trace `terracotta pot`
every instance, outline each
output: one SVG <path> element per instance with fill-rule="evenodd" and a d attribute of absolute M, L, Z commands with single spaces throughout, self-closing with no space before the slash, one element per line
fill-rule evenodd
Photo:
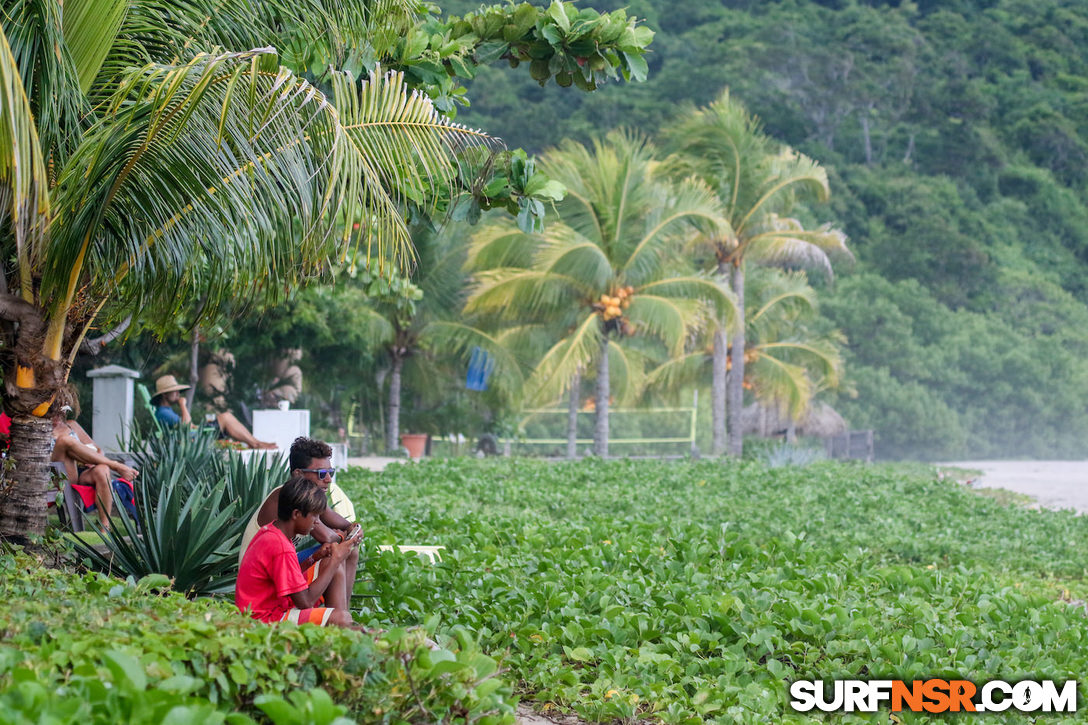
<path fill-rule="evenodd" d="M 408 450 L 409 457 L 415 461 L 423 457 L 425 451 L 427 438 L 427 434 L 419 434 L 405 433 L 400 435 L 401 444 Z"/>

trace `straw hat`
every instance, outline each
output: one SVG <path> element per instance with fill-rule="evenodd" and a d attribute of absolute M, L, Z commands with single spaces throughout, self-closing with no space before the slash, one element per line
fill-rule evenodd
<path fill-rule="evenodd" d="M 154 396 L 160 395 L 175 391 L 187 390 L 191 386 L 184 384 L 179 384 L 173 375 L 165 375 L 156 379 L 155 383 L 156 387 Z"/>

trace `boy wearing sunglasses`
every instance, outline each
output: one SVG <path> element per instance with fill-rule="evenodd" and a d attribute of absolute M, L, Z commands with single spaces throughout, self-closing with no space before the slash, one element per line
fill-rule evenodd
<path fill-rule="evenodd" d="M 336 473 L 331 464 L 332 450 L 326 443 L 305 437 L 299 437 L 292 444 L 289 454 L 290 475 L 303 478 L 315 484 L 326 495 Z M 334 544 L 357 537 L 357 526 L 329 507 L 321 512 L 309 534 L 318 544 L 298 552 L 299 564 L 304 571 L 315 563 L 330 556 Z M 343 587 L 331 587 L 324 597 L 329 606 L 335 608 L 348 608 L 358 563 L 359 550 L 356 546 L 339 565 L 342 570 Z M 272 491 L 251 518 L 243 535 L 239 559 L 241 561 L 253 537 L 259 529 L 276 519 L 281 486 Z M 298 544 L 301 536 L 293 543 Z"/>

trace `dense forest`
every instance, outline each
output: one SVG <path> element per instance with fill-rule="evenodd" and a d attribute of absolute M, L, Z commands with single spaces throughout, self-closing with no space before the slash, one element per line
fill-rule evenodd
<path fill-rule="evenodd" d="M 609 85 L 592 94 L 568 93 L 552 84 L 543 87 L 501 68 L 484 68 L 469 88 L 473 106 L 459 112 L 458 120 L 499 135 L 511 146 L 539 152 L 566 138 L 586 140 L 621 125 L 653 136 L 668 128 L 684 105 L 705 105 L 726 87 L 762 120 L 766 132 L 818 160 L 832 173 L 832 203 L 810 211 L 820 221 L 832 220 L 847 232 L 856 262 L 837 265 L 835 280 L 820 280 L 823 321 L 847 335 L 845 386 L 825 396 L 857 428 L 875 428 L 880 456 L 932 459 L 955 457 L 1084 457 L 1088 438 L 1088 289 L 1085 273 L 1088 257 L 1088 6 L 1074 0 L 963 0 L 956 2 L 741 2 L 637 0 L 627 4 L 605 0 L 592 4 L 602 11 L 625 6 L 655 31 L 646 83 Z M 445 13 L 471 12 L 476 3 L 444 2 Z"/>

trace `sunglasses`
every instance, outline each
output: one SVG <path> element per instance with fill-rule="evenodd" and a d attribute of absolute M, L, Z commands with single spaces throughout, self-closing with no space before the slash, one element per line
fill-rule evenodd
<path fill-rule="evenodd" d="M 323 479 L 326 477 L 333 478 L 336 474 L 336 468 L 321 468 L 317 469 L 309 468 L 298 469 L 303 472 L 308 472 L 316 474 L 319 479 Z"/>

